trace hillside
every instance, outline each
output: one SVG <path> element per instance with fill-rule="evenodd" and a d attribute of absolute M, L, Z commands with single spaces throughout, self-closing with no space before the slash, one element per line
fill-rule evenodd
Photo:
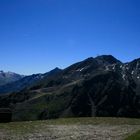
<path fill-rule="evenodd" d="M 13 120 L 19 121 L 28 120 L 40 120 L 53 118 L 68 117 L 89 117 L 93 116 L 116 117 L 140 117 L 140 59 L 137 59 L 131 62 L 127 63 L 123 63 L 110 55 L 104 55 L 93 58 L 92 57 L 72 65 L 63 70 L 59 70 L 53 73 L 44 75 L 40 78 L 30 83 L 28 79 L 25 87 L 20 90 L 14 92 L 10 94 L 2 95 L 0 97 L 0 107 L 11 107 L 13 114 Z M 15 84 L 9 84 L 13 89 Z"/>

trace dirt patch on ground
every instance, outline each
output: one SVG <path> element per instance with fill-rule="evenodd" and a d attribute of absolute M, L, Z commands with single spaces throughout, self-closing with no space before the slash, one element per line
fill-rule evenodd
<path fill-rule="evenodd" d="M 2 130 L 4 129 L 0 129 L 0 140 L 122 140 L 127 136 L 133 133 L 139 129 L 140 129 L 140 126 L 138 125 L 97 125 L 48 125 L 44 126 L 36 126 L 36 130 L 35 128 L 33 132 L 27 132 L 26 134 L 18 133 L 20 132 L 14 133 L 13 130 L 7 131 Z"/>

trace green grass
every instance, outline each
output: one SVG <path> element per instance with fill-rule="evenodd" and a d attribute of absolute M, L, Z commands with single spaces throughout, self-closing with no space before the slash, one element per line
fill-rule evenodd
<path fill-rule="evenodd" d="M 126 138 L 125 140 L 140 140 L 140 129 L 139 131 Z"/>
<path fill-rule="evenodd" d="M 80 117 L 82 118 L 66 118 L 54 119 L 45 121 L 41 121 L 47 124 L 60 125 L 68 125 L 75 124 L 79 125 L 77 124 L 87 125 L 91 124 L 94 125 L 101 124 L 116 125 L 140 125 L 140 119 L 123 118 L 117 118 L 113 117 L 115 118 L 109 117 L 82 117 L 84 118 Z"/>
<path fill-rule="evenodd" d="M 140 119 L 123 118 L 117 118 L 113 117 L 115 118 L 107 117 L 82 117 L 84 118 L 80 117 L 82 118 L 66 118 L 54 119 L 38 121 L 30 121 L 16 122 L 4 123 L 0 123 L 0 128 L 5 127 L 5 128 L 9 128 L 15 126 L 19 127 L 23 125 L 28 125 L 29 127 L 35 125 L 42 125 L 40 124 L 45 125 L 72 125 L 74 124 L 79 125 L 77 124 L 82 125 L 90 125 L 88 124 L 95 125 L 101 124 L 116 125 L 140 125 Z"/>

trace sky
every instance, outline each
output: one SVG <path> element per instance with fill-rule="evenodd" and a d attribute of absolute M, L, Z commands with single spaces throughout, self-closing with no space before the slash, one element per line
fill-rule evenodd
<path fill-rule="evenodd" d="M 123 62 L 127 62 L 140 57 L 140 0 L 0 0 L 0 70 L 9 71 L 27 75 L 35 73 L 44 73 L 56 67 L 64 68 L 74 63 L 90 57 L 96 57 L 97 55 L 110 54 Z"/>

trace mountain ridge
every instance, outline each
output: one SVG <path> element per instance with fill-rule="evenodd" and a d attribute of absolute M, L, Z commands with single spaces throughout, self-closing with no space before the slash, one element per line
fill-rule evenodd
<path fill-rule="evenodd" d="M 13 82 L 23 78 L 24 76 L 25 75 L 21 75 L 13 72 L 7 71 L 9 72 L 4 72 L 2 69 L 0 72 L 0 86 Z"/>
<path fill-rule="evenodd" d="M 44 74 L 36 75 L 30 77 L 33 81 L 28 85 L 29 78 L 26 83 L 27 86 L 17 91 L 16 90 L 9 94 L 4 94 L 0 96 L 0 107 L 8 107 L 12 108 L 13 112 L 13 120 L 17 121 L 18 120 L 30 120 L 47 119 L 63 117 L 86 117 L 95 116 L 118 117 L 140 117 L 140 59 L 136 59 L 128 63 L 124 63 L 118 60 L 110 55 L 105 55 L 94 58 L 90 57 L 80 62 L 73 64 L 65 69 L 61 70 L 57 68 L 49 72 Z M 35 81 L 34 82 L 34 77 L 36 79 L 36 76 L 40 78 Z"/>

